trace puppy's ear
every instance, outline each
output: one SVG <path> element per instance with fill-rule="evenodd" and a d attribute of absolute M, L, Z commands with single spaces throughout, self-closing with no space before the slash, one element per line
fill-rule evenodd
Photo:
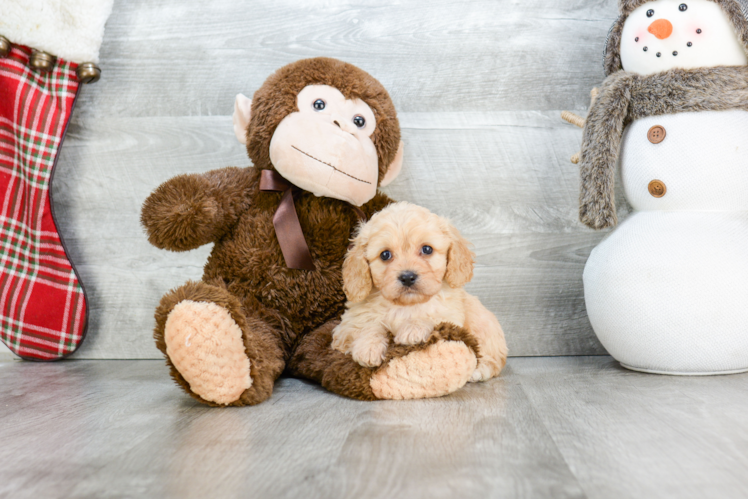
<path fill-rule="evenodd" d="M 471 280 L 473 276 L 474 264 L 475 255 L 470 248 L 470 244 L 459 232 L 454 226 L 445 221 L 446 226 L 445 231 L 452 241 L 447 257 L 447 269 L 445 275 L 445 279 L 452 288 L 461 288 Z"/>
<path fill-rule="evenodd" d="M 359 234 L 353 241 L 352 247 L 348 250 L 342 269 L 345 294 L 349 301 L 355 303 L 363 301 L 371 292 L 372 288 L 372 279 L 368 262 L 365 255 L 366 249 L 366 241 L 363 234 Z"/>

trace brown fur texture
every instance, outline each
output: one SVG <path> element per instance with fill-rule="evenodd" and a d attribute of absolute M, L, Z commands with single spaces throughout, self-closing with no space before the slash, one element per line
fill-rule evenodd
<path fill-rule="evenodd" d="M 644 76 L 622 71 L 613 74 L 605 80 L 587 118 L 583 136 L 580 165 L 581 181 L 580 204 L 580 221 L 594 229 L 603 229 L 617 224 L 615 200 L 615 170 L 624 127 L 630 122 L 644 117 L 687 112 L 740 109 L 748 110 L 748 67 L 715 67 L 717 68 L 675 69 L 653 75 Z"/>
<path fill-rule="evenodd" d="M 606 76 L 622 70 L 620 54 L 620 45 L 623 28 L 626 20 L 633 10 L 646 3 L 649 0 L 619 0 L 619 7 L 620 15 L 612 27 L 607 40 L 604 58 L 604 67 Z M 728 16 L 734 26 L 743 45 L 748 53 L 748 0 L 711 0 L 719 5 Z"/>
<path fill-rule="evenodd" d="M 162 184 L 144 203 L 141 219 L 151 243 L 160 248 L 183 252 L 214 241 L 201 282 L 185 284 L 164 296 L 156 313 L 155 337 L 157 346 L 165 355 L 174 380 L 188 393 L 203 403 L 212 404 L 196 395 L 166 355 L 164 331 L 169 313 L 181 301 L 212 302 L 227 309 L 243 333 L 247 356 L 250 360 L 252 386 L 229 406 L 254 405 L 270 397 L 274 382 L 285 368 L 294 374 L 318 381 L 333 391 L 361 399 L 372 399 L 371 390 L 366 387 L 372 373 L 331 348 L 323 326 L 341 316 L 346 299 L 342 287 L 342 263 L 359 217 L 354 207 L 340 200 L 317 197 L 308 192 L 298 191 L 294 193 L 296 211 L 317 270 L 290 270 L 286 265 L 273 227 L 273 217 L 283 194 L 259 191 L 261 169 L 273 169 L 268 151 L 274 130 L 285 116 L 296 110 L 296 94 L 307 85 L 324 84 L 336 87 L 347 97 L 361 98 L 376 114 L 377 127 L 372 138 L 379 156 L 380 182 L 398 151 L 400 131 L 394 106 L 382 85 L 362 70 L 337 60 L 318 58 L 299 61 L 277 70 L 254 95 L 250 122 L 247 131 L 247 150 L 256 168 L 226 168 L 200 174 L 178 176 Z M 360 209 L 368 218 L 392 202 L 387 196 L 379 193 Z"/>

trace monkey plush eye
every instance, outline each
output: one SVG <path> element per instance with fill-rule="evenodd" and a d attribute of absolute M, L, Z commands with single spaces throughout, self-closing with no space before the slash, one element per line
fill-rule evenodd
<path fill-rule="evenodd" d="M 353 122 L 358 128 L 362 128 L 364 127 L 366 122 L 363 116 L 359 115 L 357 115 L 353 118 Z"/>
<path fill-rule="evenodd" d="M 652 17 L 654 14 L 654 10 L 650 9 L 646 12 L 647 17 Z"/>
<path fill-rule="evenodd" d="M 392 254 L 390 251 L 386 250 L 387 251 L 383 251 L 380 255 L 381 260 L 386 261 L 388 261 L 392 259 Z"/>
<path fill-rule="evenodd" d="M 688 6 L 684 3 L 685 4 L 680 4 L 679 9 L 682 12 L 686 11 L 688 8 Z"/>
<path fill-rule="evenodd" d="M 422 247 L 422 253 L 425 255 L 431 255 L 433 252 L 433 248 L 430 246 L 426 245 Z"/>
<path fill-rule="evenodd" d="M 326 105 L 325 101 L 321 99 L 316 99 L 318 100 L 314 101 L 313 106 L 316 111 L 320 111 L 325 109 Z"/>

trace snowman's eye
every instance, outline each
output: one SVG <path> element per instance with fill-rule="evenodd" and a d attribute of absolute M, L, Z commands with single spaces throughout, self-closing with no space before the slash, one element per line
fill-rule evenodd
<path fill-rule="evenodd" d="M 649 9 L 646 14 L 648 18 L 649 17 L 652 17 L 654 15 L 654 11 L 653 9 Z"/>
<path fill-rule="evenodd" d="M 679 9 L 682 12 L 686 11 L 688 8 L 688 6 L 684 3 L 685 4 L 680 4 Z"/>

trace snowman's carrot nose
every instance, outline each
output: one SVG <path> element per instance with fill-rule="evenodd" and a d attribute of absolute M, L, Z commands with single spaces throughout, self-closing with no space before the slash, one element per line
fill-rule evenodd
<path fill-rule="evenodd" d="M 668 20 L 664 19 L 658 19 L 649 26 L 648 31 L 654 35 L 659 39 L 663 40 L 668 38 L 672 34 L 673 30 L 673 25 Z"/>

